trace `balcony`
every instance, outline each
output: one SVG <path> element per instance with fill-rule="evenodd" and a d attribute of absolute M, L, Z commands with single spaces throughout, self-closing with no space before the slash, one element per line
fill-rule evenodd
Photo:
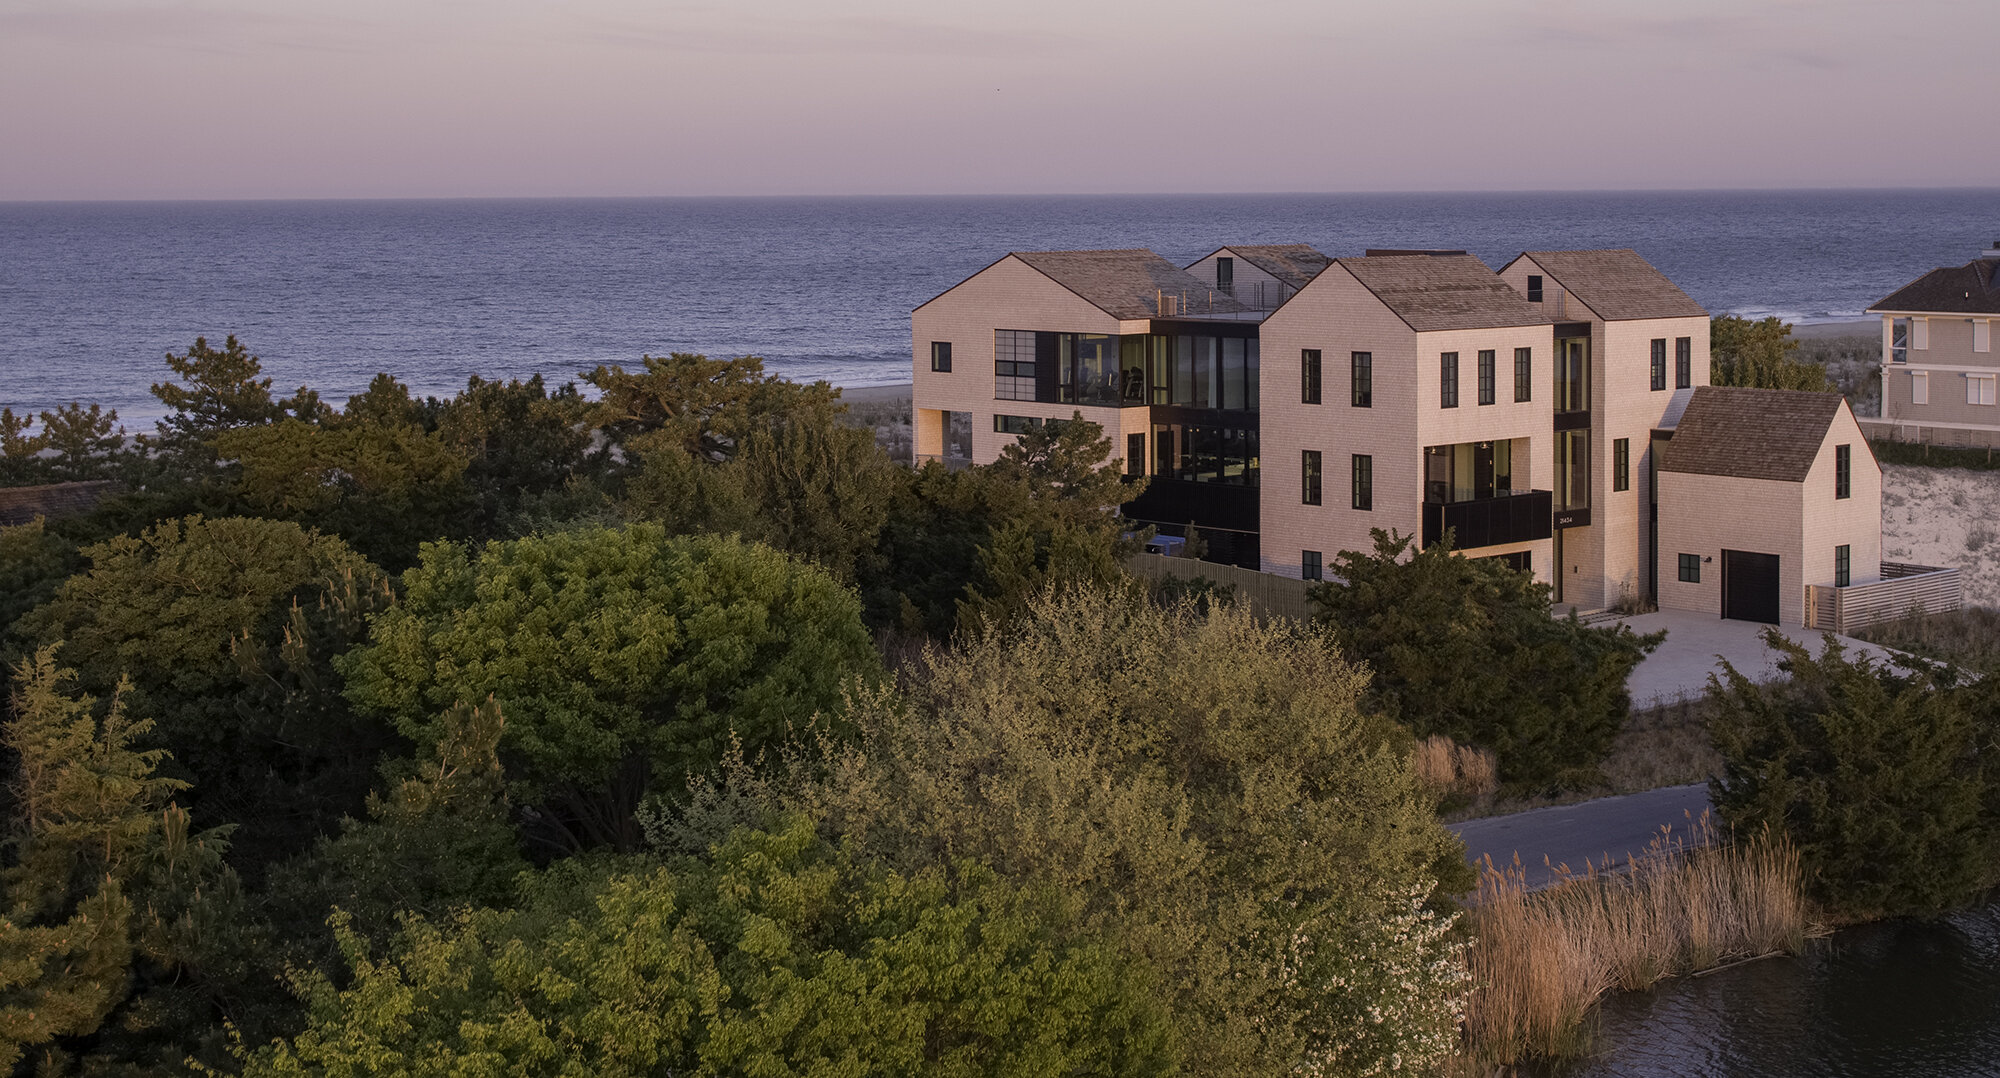
<path fill-rule="evenodd" d="M 1551 538 L 1552 530 L 1552 492 L 1538 490 L 1491 498 L 1445 503 L 1423 502 L 1422 543 L 1427 547 L 1441 539 L 1447 527 L 1455 532 L 1454 549 L 1462 550 Z"/>

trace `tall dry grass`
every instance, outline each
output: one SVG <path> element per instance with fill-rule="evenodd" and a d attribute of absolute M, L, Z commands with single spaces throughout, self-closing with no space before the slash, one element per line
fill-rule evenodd
<path fill-rule="evenodd" d="M 1445 735 L 1433 735 L 1418 742 L 1412 758 L 1412 765 L 1419 785 L 1441 802 L 1482 803 L 1490 799 L 1499 789 L 1496 757 L 1492 751 L 1459 744 Z"/>
<path fill-rule="evenodd" d="M 1587 1021 L 1598 998 L 1611 989 L 1640 990 L 1664 978 L 1775 952 L 1798 953 L 1812 928 L 1802 891 L 1797 853 L 1783 838 L 1765 835 L 1724 845 L 1709 845 L 1706 819 L 1686 838 L 1661 835 L 1646 854 L 1621 867 L 1597 866 L 1541 891 L 1528 891 L 1518 867 L 1486 870 L 1470 921 L 1477 940 L 1467 954 L 1475 986 L 1468 1002 L 1466 1024 L 1471 1053 L 1487 1064 L 1510 1064 L 1527 1058 L 1563 1058 L 1582 1054 L 1591 1039 Z"/>

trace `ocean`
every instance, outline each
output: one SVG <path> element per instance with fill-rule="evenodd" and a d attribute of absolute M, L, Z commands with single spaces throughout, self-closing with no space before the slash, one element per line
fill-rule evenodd
<path fill-rule="evenodd" d="M 308 383 L 336 404 L 386 370 L 424 393 L 451 394 L 471 376 L 572 378 L 591 367 L 674 351 L 763 356 L 778 374 L 854 386 L 909 380 L 909 310 L 1011 250 L 1147 246 L 1183 264 L 1227 243 L 1308 242 L 1335 256 L 1380 246 L 1465 248 L 1497 268 L 1522 249 L 1634 247 L 1710 310 L 1812 323 L 1858 319 L 1867 305 L 1934 266 L 1961 264 L 2000 237 L 2000 189 L 1960 190 L 1024 197 L 736 198 L 0 204 L 0 405 L 36 411 L 72 400 L 104 404 L 136 428 L 160 414 L 147 388 L 168 374 L 162 358 L 202 336 L 239 336 L 283 393 Z"/>

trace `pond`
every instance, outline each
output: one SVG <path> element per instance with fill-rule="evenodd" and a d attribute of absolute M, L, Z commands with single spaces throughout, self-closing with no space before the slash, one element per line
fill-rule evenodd
<path fill-rule="evenodd" d="M 1658 1078 L 1662 1076 L 1755 1076 L 1759 1078 L 1958 1078 L 1962 1076 L 2000 1076 L 2000 902 L 1934 921 L 1899 921 L 1853 928 L 1811 943 L 1801 958 L 1771 958 L 1700 977 L 1670 981 L 1649 992 L 1612 995 L 1603 1004 L 1597 1057 L 1560 1073 L 1570 1078 Z"/>

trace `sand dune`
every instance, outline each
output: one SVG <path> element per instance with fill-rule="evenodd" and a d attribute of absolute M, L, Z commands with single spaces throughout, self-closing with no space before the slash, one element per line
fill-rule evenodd
<path fill-rule="evenodd" d="M 2000 608 L 2000 473 L 1904 465 L 1883 465 L 1883 559 L 1962 569 L 1965 603 Z"/>

